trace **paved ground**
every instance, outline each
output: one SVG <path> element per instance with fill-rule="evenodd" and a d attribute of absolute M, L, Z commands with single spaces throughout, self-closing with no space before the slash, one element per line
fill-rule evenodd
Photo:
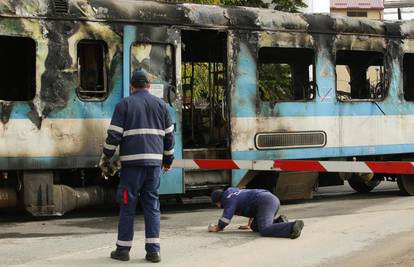
<path fill-rule="evenodd" d="M 156 266 L 388 266 L 414 266 L 414 198 L 400 196 L 394 184 L 385 184 L 374 193 L 367 195 L 358 195 L 346 187 L 321 188 L 318 196 L 312 201 L 288 204 L 282 207 L 282 212 L 292 218 L 299 218 L 305 221 L 303 235 L 297 240 L 269 238 L 262 238 L 251 232 L 238 230 L 236 226 L 246 222 L 244 218 L 235 218 L 230 227 L 221 233 L 210 233 L 206 231 L 208 223 L 215 223 L 221 211 L 204 205 L 169 208 L 162 214 L 162 251 L 163 261 Z M 9 216 L 0 216 L 0 266 L 130 266 L 138 264 L 148 264 L 144 260 L 142 215 L 137 216 L 134 248 L 131 254 L 132 258 L 129 263 L 122 263 L 111 260 L 108 256 L 113 247 L 116 236 L 117 217 L 114 211 L 75 212 L 59 219 L 31 220 Z"/>

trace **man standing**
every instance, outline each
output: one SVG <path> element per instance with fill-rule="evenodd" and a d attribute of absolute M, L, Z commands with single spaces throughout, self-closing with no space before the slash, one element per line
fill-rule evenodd
<path fill-rule="evenodd" d="M 105 174 L 110 164 L 110 158 L 114 155 L 116 148 L 120 144 L 120 159 L 122 167 L 120 175 L 120 180 L 117 192 L 117 200 L 120 205 L 120 216 L 118 228 L 118 239 L 116 243 L 116 249 L 111 254 L 111 258 L 123 261 L 129 260 L 129 253 L 132 243 L 134 232 L 134 219 L 138 197 L 140 198 L 145 220 L 145 237 L 146 260 L 153 262 L 160 262 L 160 214 L 159 193 L 161 165 L 164 171 L 168 171 L 173 161 L 174 147 L 174 128 L 165 103 L 160 99 L 150 94 L 148 90 L 150 86 L 148 74 L 141 69 L 133 73 L 130 83 L 131 96 L 121 100 L 116 106 L 108 131 L 108 136 L 104 145 L 103 154 L 99 165 Z"/>
<path fill-rule="evenodd" d="M 257 189 L 239 189 L 231 187 L 225 191 L 221 190 L 215 190 L 211 196 L 212 202 L 220 208 L 224 209 L 222 217 L 218 220 L 218 225 L 209 225 L 208 230 L 211 232 L 215 232 L 222 231 L 230 222 L 234 214 L 254 219 L 249 221 L 249 225 L 252 230 L 259 233 L 263 236 L 270 237 L 281 237 L 294 239 L 298 238 L 304 225 L 303 221 L 299 220 L 292 222 L 286 222 L 284 216 L 274 219 L 274 217 L 278 212 L 280 205 L 279 199 L 267 190 Z M 244 229 L 247 227 L 240 227 L 240 229 Z"/>

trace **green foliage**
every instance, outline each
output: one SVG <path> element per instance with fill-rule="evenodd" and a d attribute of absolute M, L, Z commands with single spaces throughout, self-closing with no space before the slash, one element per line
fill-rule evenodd
<path fill-rule="evenodd" d="M 209 89 L 208 82 L 209 84 L 208 77 L 208 63 L 194 63 L 193 90 L 193 95 L 194 99 L 200 99 L 207 96 Z M 183 85 L 190 85 L 191 81 L 191 77 L 192 71 L 191 64 L 186 63 L 188 66 L 182 65 L 182 69 Z M 190 90 L 186 90 L 185 97 L 190 97 Z"/>
<path fill-rule="evenodd" d="M 223 4 L 223 1 L 221 0 L 185 0 L 181 2 L 188 2 L 198 4 L 211 4 L 218 5 Z"/>
<path fill-rule="evenodd" d="M 258 86 L 259 84 L 260 97 L 262 101 L 268 101 L 274 103 L 278 101 L 283 101 L 290 100 L 294 99 L 294 93 L 292 89 L 291 78 L 292 80 L 291 71 L 291 67 L 286 64 L 259 64 L 258 67 L 259 79 Z"/>
<path fill-rule="evenodd" d="M 300 8 L 305 8 L 307 7 L 306 3 L 303 2 L 303 0 L 272 0 L 272 4 L 275 4 L 274 9 L 277 10 L 288 12 L 298 12 Z"/>
<path fill-rule="evenodd" d="M 222 86 L 218 86 L 223 78 L 221 74 L 214 74 L 213 72 L 209 74 L 209 64 L 205 62 L 199 63 L 194 63 L 193 90 L 193 98 L 196 100 L 206 99 L 210 97 L 209 94 L 209 80 L 210 78 L 212 88 L 215 84 L 216 86 L 215 96 L 217 100 L 222 100 L 224 92 L 224 88 Z M 191 80 L 192 70 L 191 63 L 182 63 L 182 83 L 184 87 L 184 98 L 191 96 Z M 221 73 L 224 71 L 224 64 L 217 64 L 217 71 Z M 211 68 L 213 68 L 213 64 L 211 64 Z"/>

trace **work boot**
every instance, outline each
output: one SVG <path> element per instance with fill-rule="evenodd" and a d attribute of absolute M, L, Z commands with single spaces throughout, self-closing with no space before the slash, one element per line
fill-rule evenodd
<path fill-rule="evenodd" d="M 148 261 L 155 263 L 156 263 L 161 261 L 160 252 L 147 252 L 145 259 Z"/>
<path fill-rule="evenodd" d="M 283 215 L 278 216 L 275 220 L 274 218 L 273 223 L 285 223 L 289 222 L 287 216 Z"/>
<path fill-rule="evenodd" d="M 110 256 L 113 260 L 114 259 L 122 261 L 129 261 L 130 257 L 129 256 L 129 250 L 127 249 L 118 249 L 117 247 L 117 249 L 111 252 Z"/>
<path fill-rule="evenodd" d="M 304 226 L 304 222 L 301 220 L 296 220 L 293 225 L 292 230 L 290 237 L 291 239 L 295 239 L 299 237 Z"/>

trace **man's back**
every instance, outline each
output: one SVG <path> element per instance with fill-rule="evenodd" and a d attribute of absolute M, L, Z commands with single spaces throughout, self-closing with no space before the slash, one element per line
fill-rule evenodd
<path fill-rule="evenodd" d="M 240 189 L 229 187 L 223 194 L 222 200 L 222 205 L 225 211 L 224 211 L 228 217 L 232 217 L 232 213 L 243 216 L 250 217 L 254 215 L 253 213 L 254 211 L 252 208 L 255 202 L 257 194 L 263 192 L 267 192 L 266 190 L 258 189 Z"/>
<path fill-rule="evenodd" d="M 139 90 L 135 92 L 135 93 L 124 99 L 125 104 L 127 107 L 126 119 L 125 124 L 125 130 L 130 129 L 156 129 L 164 131 L 166 127 L 165 122 L 166 112 L 167 112 L 165 104 L 162 100 L 156 97 L 151 94 L 146 90 Z"/>
<path fill-rule="evenodd" d="M 120 159 L 123 166 L 161 166 L 162 163 L 171 164 L 173 159 L 173 148 L 174 144 L 173 127 L 166 105 L 162 100 L 152 95 L 146 90 L 142 89 L 136 91 L 130 96 L 120 101 L 117 105 L 108 132 L 107 144 L 112 145 L 120 145 Z"/>

